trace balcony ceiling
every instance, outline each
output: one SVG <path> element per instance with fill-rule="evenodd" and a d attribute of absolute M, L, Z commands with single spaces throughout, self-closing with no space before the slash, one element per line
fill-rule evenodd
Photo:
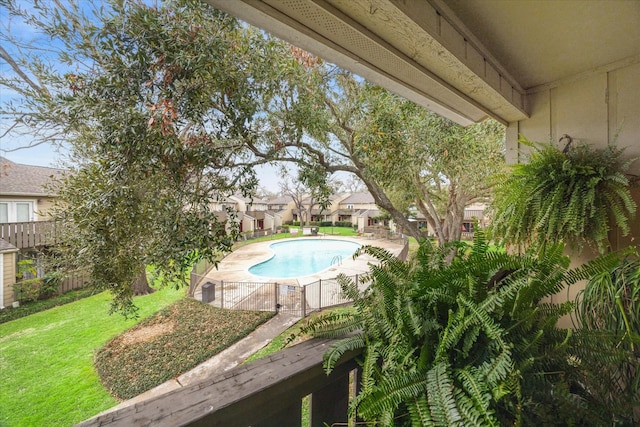
<path fill-rule="evenodd" d="M 527 118 L 526 94 L 569 79 L 619 66 L 621 62 L 631 63 L 640 62 L 640 1 L 552 0 L 522 1 L 508 0 L 205 0 L 212 5 L 389 89 L 464 125 L 479 121 L 491 116 L 505 123 Z"/>

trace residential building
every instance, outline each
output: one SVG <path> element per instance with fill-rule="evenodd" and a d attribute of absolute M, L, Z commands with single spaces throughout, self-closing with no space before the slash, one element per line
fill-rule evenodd
<path fill-rule="evenodd" d="M 63 173 L 62 169 L 19 164 L 0 156 L 0 307 L 10 306 L 14 301 L 13 286 L 16 282 L 17 262 L 21 256 L 30 252 L 37 247 L 41 247 L 46 244 L 52 230 L 49 213 L 56 195 L 49 187 L 53 183 L 53 179 Z"/>
<path fill-rule="evenodd" d="M 0 157 L 0 223 L 41 221 L 50 219 L 48 214 L 56 194 L 46 187 L 52 183 L 53 178 L 63 173 L 63 169 L 27 165 L 15 163 L 3 157 Z"/>
<path fill-rule="evenodd" d="M 472 239 L 476 223 L 481 228 L 486 228 L 489 224 L 489 219 L 485 212 L 488 206 L 484 203 L 474 203 L 464 208 L 464 217 L 462 225 L 462 239 Z M 426 217 L 418 210 L 412 218 L 412 220 L 416 221 L 420 230 L 427 230 L 428 236 L 434 236 L 435 232 L 426 220 Z"/>
<path fill-rule="evenodd" d="M 276 213 L 278 218 L 281 223 L 276 224 L 276 227 L 282 226 L 282 224 L 293 220 L 293 212 L 295 209 L 295 202 L 291 196 L 286 195 L 284 196 L 280 196 L 273 199 L 267 201 L 267 205 L 268 211 L 273 212 L 275 217 Z"/>
<path fill-rule="evenodd" d="M 237 218 L 235 219 L 238 223 L 240 232 L 255 232 L 265 230 L 274 230 L 283 223 L 279 212 L 270 210 L 267 201 L 261 199 L 256 197 L 246 197 L 239 194 L 234 194 L 211 204 L 211 209 L 220 213 L 219 220 L 227 220 L 226 209 L 230 208 L 237 212 Z"/>
<path fill-rule="evenodd" d="M 352 193 L 340 199 L 337 205 L 337 209 L 332 212 L 332 218 L 334 222 L 351 222 L 352 225 L 357 227 L 358 231 L 363 232 L 365 227 L 384 226 L 388 226 L 388 221 L 381 218 L 381 212 L 375 202 L 374 197 L 367 191 L 362 192 Z"/>

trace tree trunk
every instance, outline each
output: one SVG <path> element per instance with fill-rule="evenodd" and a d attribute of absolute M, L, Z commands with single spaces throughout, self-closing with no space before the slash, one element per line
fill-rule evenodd
<path fill-rule="evenodd" d="M 148 282 L 146 272 L 146 268 L 143 267 L 140 275 L 136 281 L 133 286 L 133 292 L 135 296 L 142 295 L 146 295 L 155 292 L 155 289 L 151 288 Z"/>
<path fill-rule="evenodd" d="M 365 179 L 363 175 L 356 174 L 365 184 L 367 188 L 372 195 L 377 205 L 387 211 L 391 217 L 402 230 L 406 234 L 410 235 L 418 240 L 426 236 L 426 233 L 423 234 L 418 228 L 416 223 L 410 222 L 402 212 L 398 211 L 381 188 L 375 183 L 370 180 Z"/>

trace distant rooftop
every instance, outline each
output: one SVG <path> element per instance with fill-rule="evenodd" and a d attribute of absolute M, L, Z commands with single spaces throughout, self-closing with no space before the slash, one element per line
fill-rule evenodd
<path fill-rule="evenodd" d="M 264 200 L 260 198 L 256 197 L 250 198 L 252 197 L 245 197 L 238 193 L 237 193 L 232 196 L 233 197 L 246 203 L 250 203 L 254 205 L 259 204 L 266 204 L 268 203 Z"/>
<path fill-rule="evenodd" d="M 357 192 L 359 193 L 354 193 L 344 199 L 339 203 L 343 204 L 358 204 L 371 203 L 375 203 L 373 196 L 368 192 Z"/>
<path fill-rule="evenodd" d="M 64 172 L 64 170 L 55 168 L 39 166 L 34 166 L 15 163 L 3 157 L 0 157 L 0 196 L 49 196 L 54 195 L 44 187 L 51 183 L 53 177 L 58 176 Z"/>
<path fill-rule="evenodd" d="M 267 203 L 270 205 L 277 205 L 286 204 L 290 203 L 293 199 L 290 195 L 283 195 L 285 196 L 280 196 L 270 200 L 269 199 Z"/>

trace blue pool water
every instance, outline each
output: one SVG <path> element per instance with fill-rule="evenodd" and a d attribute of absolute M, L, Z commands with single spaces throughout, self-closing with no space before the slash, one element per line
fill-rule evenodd
<path fill-rule="evenodd" d="M 361 245 L 357 243 L 348 241 L 325 239 L 296 239 L 288 241 L 272 243 L 269 247 L 274 253 L 272 258 L 249 268 L 250 273 L 259 276 L 273 278 L 286 278 L 310 275 L 326 269 L 337 263 L 351 258 L 354 253 Z"/>

